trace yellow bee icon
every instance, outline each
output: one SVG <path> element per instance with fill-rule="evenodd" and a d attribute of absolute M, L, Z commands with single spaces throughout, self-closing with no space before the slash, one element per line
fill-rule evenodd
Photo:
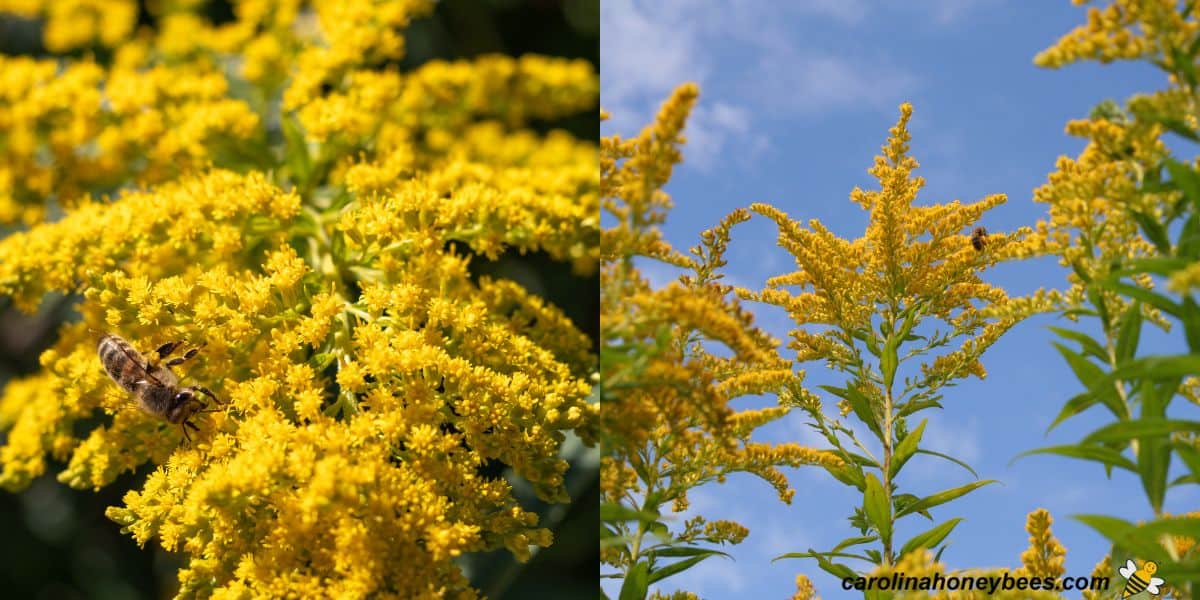
<path fill-rule="evenodd" d="M 1165 583 L 1164 579 L 1152 576 L 1158 569 L 1158 564 L 1152 561 L 1146 561 L 1139 570 L 1133 561 L 1127 559 L 1125 566 L 1117 569 L 1121 576 L 1127 579 L 1127 583 L 1122 594 L 1122 598 L 1127 598 L 1146 590 L 1151 594 L 1156 596 L 1160 593 L 1159 586 Z"/>

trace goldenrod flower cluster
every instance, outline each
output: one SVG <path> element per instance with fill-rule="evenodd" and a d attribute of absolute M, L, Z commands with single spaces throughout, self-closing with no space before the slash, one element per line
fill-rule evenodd
<path fill-rule="evenodd" d="M 1017 320 L 1013 315 L 991 321 L 991 312 L 1008 303 L 1006 292 L 981 280 L 979 274 L 999 262 L 1016 256 L 1028 231 L 986 234 L 977 250 L 969 237 L 985 212 L 1006 201 L 1004 195 L 994 195 L 972 204 L 951 203 L 919 206 L 913 203 L 925 180 L 912 174 L 918 162 L 907 154 L 911 137 L 906 127 L 913 107 L 903 104 L 899 122 L 890 131 L 890 137 L 869 173 L 880 181 L 881 190 L 870 191 L 854 188 L 850 198 L 871 214 L 869 225 L 863 237 L 852 240 L 840 238 L 815 219 L 805 226 L 773 206 L 755 203 L 750 209 L 776 222 L 779 228 L 778 244 L 794 257 L 797 270 L 768 279 L 766 289 L 759 291 L 737 290 L 742 297 L 783 307 L 797 325 L 833 326 L 818 332 L 799 327 L 791 332 L 797 362 L 827 360 L 855 371 L 862 358 L 855 339 L 866 339 L 882 318 L 884 336 L 892 334 L 888 327 L 903 326 L 911 333 L 923 319 L 937 319 L 951 326 L 947 337 L 930 336 L 925 349 L 935 349 L 954 339 L 963 339 L 960 349 L 938 357 L 909 388 L 937 388 L 956 378 L 986 375 L 979 358 L 986 349 Z M 870 348 L 878 356 L 882 348 Z"/>
<path fill-rule="evenodd" d="M 1118 60 L 1128 60 L 1150 57 L 1171 47 L 1184 48 L 1199 30 L 1195 21 L 1187 21 L 1188 17 L 1197 15 L 1197 7 L 1189 4 L 1190 14 L 1179 12 L 1179 3 L 1172 0 L 1114 0 L 1103 8 L 1093 6 L 1088 9 L 1087 22 L 1063 36 L 1057 44 L 1039 54 L 1035 60 L 1040 66 L 1057 67 L 1082 60 L 1096 60 L 1106 63 Z M 1090 0 L 1072 0 L 1076 4 L 1086 4 Z"/>
<path fill-rule="evenodd" d="M 1170 153 L 1162 138 L 1169 123 L 1183 130 L 1198 131 L 1197 98 L 1192 85 L 1172 74 L 1170 88 L 1132 97 L 1124 108 L 1108 100 L 1093 111 L 1089 118 L 1069 121 L 1066 132 L 1089 141 L 1077 158 L 1060 157 L 1046 184 L 1035 190 L 1035 201 L 1049 204 L 1049 219 L 1037 224 L 1037 235 L 1031 238 L 1030 254 L 1053 254 L 1073 272 L 1068 276 L 1071 286 L 1056 304 L 1058 308 L 1075 308 L 1084 303 L 1086 283 L 1104 279 L 1134 260 L 1159 255 L 1152 242 L 1141 236 L 1132 212 L 1140 212 L 1153 221 L 1161 221 L 1180 197 L 1178 192 L 1151 191 L 1150 169 L 1159 169 Z M 1038 55 L 1034 61 L 1040 66 L 1057 67 L 1084 60 L 1154 60 L 1170 71 L 1194 71 L 1194 66 L 1179 62 L 1200 30 L 1195 5 L 1181 11 L 1177 3 L 1163 0 L 1115 0 L 1103 8 L 1089 7 L 1088 23 L 1065 35 L 1057 44 Z M 1130 303 L 1114 292 L 1100 291 L 1098 299 L 1110 321 L 1117 321 Z M 1168 282 L 1168 287 L 1183 294 L 1197 285 L 1200 271 L 1193 268 L 1177 271 Z M 1168 321 L 1154 309 L 1145 308 L 1147 318 L 1164 328 Z M 1151 278 L 1142 275 L 1134 280 L 1144 288 L 1154 287 Z"/>
<path fill-rule="evenodd" d="M 732 288 L 719 282 L 732 226 L 750 216 L 742 210 L 701 235 L 701 243 L 683 255 L 664 241 L 658 226 L 664 222 L 673 202 L 662 189 L 681 160 L 682 130 L 699 91 L 692 85 L 683 85 L 664 104 L 655 122 L 634 138 L 606 137 L 601 146 L 601 203 L 614 224 L 602 231 L 601 303 L 603 392 L 602 429 L 604 433 L 601 484 L 603 501 L 651 511 L 668 502 L 676 513 L 688 509 L 687 491 L 711 481 L 721 482 L 731 472 L 749 472 L 772 484 L 783 501 L 790 502 L 793 492 L 778 467 L 820 464 L 835 468 L 841 461 L 833 455 L 795 444 L 772 445 L 751 441 L 753 430 L 786 414 L 788 407 L 738 411 L 730 404 L 741 396 L 773 393 L 787 396 L 787 387 L 800 379 L 777 353 L 777 341 L 753 326 L 752 317 L 731 295 Z M 735 523 L 698 520 L 688 521 L 682 531 L 672 531 L 666 544 L 739 543 L 749 531 Z M 650 542 L 644 527 L 628 527 L 632 545 L 605 548 L 602 559 L 625 570 L 640 560 L 639 545 Z M 654 260 L 691 272 L 670 284 L 655 290 L 638 269 L 641 262 Z M 728 350 L 713 354 L 714 343 Z"/>
<path fill-rule="evenodd" d="M 19 13 L 45 17 L 47 48 L 111 48 L 110 60 L 0 59 L 0 219 L 30 226 L 0 241 L 0 293 L 27 311 L 64 294 L 78 299 L 79 320 L 64 326 L 37 374 L 9 383 L 0 394 L 0 487 L 19 491 L 56 461 L 67 464 L 58 479 L 75 488 L 97 489 L 149 462 L 157 466 L 143 485 L 107 513 L 141 544 L 153 541 L 186 557 L 179 597 L 477 598 L 455 560 L 463 554 L 505 548 L 522 561 L 553 540 L 534 513 L 517 504 L 511 483 L 522 479 L 546 502 L 568 502 L 559 448 L 570 430 L 593 441 L 597 407 L 588 401 L 597 364 L 591 341 L 561 311 L 512 281 L 476 276 L 472 264 L 512 251 L 545 253 L 587 276 L 599 265 L 597 146 L 562 132 L 534 133 L 529 118 L 553 119 L 594 107 L 599 83 L 586 64 L 549 58 L 491 56 L 400 71 L 388 65 L 404 55 L 401 27 L 432 9 L 426 1 L 275 3 L 234 1 L 235 21 L 214 26 L 193 2 L 151 3 L 161 21 L 158 32 L 134 31 L 121 2 L 22 2 Z M 104 331 L 117 333 L 144 353 L 175 339 L 203 350 L 178 370 L 187 385 L 205 385 L 221 400 L 182 445 L 180 428 L 132 407 L 133 397 L 107 379 L 96 358 L 96 341 Z"/>

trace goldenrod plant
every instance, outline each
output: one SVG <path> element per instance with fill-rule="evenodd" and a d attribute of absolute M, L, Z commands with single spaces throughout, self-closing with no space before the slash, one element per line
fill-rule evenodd
<path fill-rule="evenodd" d="M 1020 318 L 1016 316 L 990 317 L 984 312 L 1010 303 L 1005 291 L 984 281 L 980 275 L 1000 261 L 1020 255 L 1026 231 L 989 233 L 981 226 L 981 216 L 1006 200 L 1003 195 L 992 195 L 974 203 L 914 204 L 924 180 L 913 173 L 919 163 L 909 155 L 911 106 L 904 103 L 898 120 L 869 173 L 879 181 L 880 190 L 854 189 L 850 198 L 870 215 L 864 236 L 843 240 L 815 219 L 804 224 L 771 205 L 753 204 L 751 210 L 776 222 L 779 245 L 794 257 L 796 270 L 770 278 L 762 291 L 737 290 L 743 298 L 782 307 L 797 326 L 789 333 L 797 364 L 820 360 L 827 369 L 845 376 L 845 384 L 819 386 L 838 401 L 836 414 L 827 414 L 820 397 L 796 380 L 787 383 L 787 403 L 804 411 L 810 424 L 842 462 L 824 466 L 836 480 L 857 490 L 863 499 L 850 516 L 857 533 L 824 552 L 809 548 L 780 558 L 814 558 L 821 568 L 841 578 L 856 575 L 847 558 L 869 566 L 892 567 L 905 556 L 928 549 L 944 549 L 944 542 L 962 518 L 943 519 L 905 541 L 895 536 L 897 520 L 917 514 L 933 521 L 931 510 L 993 482 L 982 479 L 922 497 L 902 490 L 902 468 L 912 460 L 938 460 L 959 464 L 974 474 L 960 459 L 921 447 L 927 409 L 942 408 L 945 390 L 967 376 L 986 377 L 980 356 Z"/>
<path fill-rule="evenodd" d="M 559 309 L 513 281 L 478 275 L 473 267 L 508 253 L 541 253 L 585 276 L 600 264 L 598 153 L 594 142 L 530 125 L 596 109 L 598 79 L 587 61 L 492 55 L 401 70 L 405 25 L 434 9 L 427 0 L 233 2 L 234 19 L 214 24 L 196 2 L 148 3 L 159 28 L 139 28 L 135 2 L 0 2 L 0 9 L 43 19 L 45 48 L 70 54 L 56 58 L 0 57 L 0 222 L 22 228 L 0 240 L 0 294 L 28 312 L 63 294 L 77 299 L 78 320 L 63 325 L 53 346 L 40 355 L 41 371 L 6 385 L 0 397 L 0 486 L 15 492 L 62 461 L 61 482 L 78 489 L 99 489 L 145 464 L 156 465 L 144 483 L 106 513 L 139 544 L 156 544 L 183 555 L 177 597 L 478 598 L 458 562 L 465 555 L 504 548 L 523 561 L 553 536 L 516 497 L 514 486 L 529 486 L 544 502 L 569 503 L 561 451 L 568 434 L 593 442 L 597 406 L 589 401 L 597 366 L 592 341 Z M 116 333 L 146 355 L 169 341 L 203 348 L 176 372 L 215 395 L 185 442 L 180 427 L 143 411 L 101 370 L 96 346 L 102 332 Z"/>
<path fill-rule="evenodd" d="M 601 251 L 602 399 L 601 536 L 602 576 L 620 579 L 620 600 L 642 600 L 651 585 L 681 573 L 708 558 L 723 554 L 717 547 L 741 542 L 750 532 L 738 523 L 693 516 L 680 524 L 669 516 L 689 509 L 688 492 L 709 483 L 722 483 L 731 472 L 751 473 L 773 486 L 783 502 L 790 502 L 794 493 L 780 468 L 813 465 L 840 468 L 840 457 L 791 443 L 772 445 L 750 440 L 755 429 L 787 414 L 788 406 L 738 410 L 733 403 L 744 396 L 788 393 L 785 386 L 799 377 L 777 351 L 778 342 L 753 325 L 752 318 L 720 280 L 731 227 L 750 216 L 741 210 L 702 234 L 700 243 L 685 254 L 675 251 L 658 230 L 673 204 L 663 189 L 681 158 L 682 130 L 699 91 L 693 84 L 680 86 L 662 107 L 655 122 L 631 140 L 615 135 L 601 139 L 601 205 L 612 225 L 603 229 Z M 656 290 L 639 271 L 640 261 L 657 261 L 686 271 L 678 280 Z M 653 598 L 695 598 L 681 590 L 669 596 L 655 592 Z"/>
<path fill-rule="evenodd" d="M 1194 540 L 1200 539 L 1200 518 L 1168 516 L 1163 507 L 1170 489 L 1200 484 L 1200 425 L 1194 414 L 1200 386 L 1200 308 L 1195 299 L 1200 263 L 1200 178 L 1195 157 L 1175 158 L 1199 141 L 1196 59 L 1200 49 L 1200 12 L 1196 4 L 1151 0 L 1117 0 L 1088 8 L 1087 21 L 1036 57 L 1036 64 L 1053 69 L 1082 60 L 1151 62 L 1168 76 L 1164 89 L 1134 96 L 1123 106 L 1109 100 L 1096 107 L 1088 118 L 1069 122 L 1067 132 L 1088 140 L 1078 158 L 1063 157 L 1034 198 L 1048 205 L 1049 217 L 1038 225 L 1036 252 L 1055 256 L 1070 270 L 1069 287 L 1054 306 L 1072 320 L 1091 322 L 1088 330 L 1054 329 L 1068 344 L 1055 344 L 1087 391 L 1067 400 L 1052 427 L 1094 406 L 1104 407 L 1113 421 L 1076 443 L 1033 450 L 1101 463 L 1109 474 L 1117 468 L 1138 476 L 1154 519 L 1136 524 L 1115 516 L 1087 515 L 1078 517 L 1113 542 L 1113 560 L 1122 565 L 1126 556 L 1154 561 L 1175 595 L 1191 597 L 1200 578 Z M 1138 349 L 1147 323 L 1180 337 L 1187 354 L 1148 354 Z"/>

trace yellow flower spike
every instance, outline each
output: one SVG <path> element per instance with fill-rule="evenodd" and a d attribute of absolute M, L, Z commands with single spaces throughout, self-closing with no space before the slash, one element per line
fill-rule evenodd
<path fill-rule="evenodd" d="M 1065 572 L 1064 564 L 1066 551 L 1052 533 L 1050 527 L 1053 521 L 1048 511 L 1044 509 L 1038 509 L 1028 514 L 1026 529 L 1030 536 L 1030 547 L 1020 556 L 1026 573 L 1034 577 L 1061 577 Z"/>

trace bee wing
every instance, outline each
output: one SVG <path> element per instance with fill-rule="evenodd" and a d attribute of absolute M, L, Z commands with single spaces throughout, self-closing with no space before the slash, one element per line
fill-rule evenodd
<path fill-rule="evenodd" d="M 1151 577 L 1147 589 L 1148 592 L 1153 595 L 1159 595 L 1159 586 L 1165 583 L 1164 579 L 1155 577 Z"/>
<path fill-rule="evenodd" d="M 1136 565 L 1131 559 L 1127 559 L 1125 566 L 1118 569 L 1119 574 L 1124 578 L 1127 579 L 1136 571 Z"/>

